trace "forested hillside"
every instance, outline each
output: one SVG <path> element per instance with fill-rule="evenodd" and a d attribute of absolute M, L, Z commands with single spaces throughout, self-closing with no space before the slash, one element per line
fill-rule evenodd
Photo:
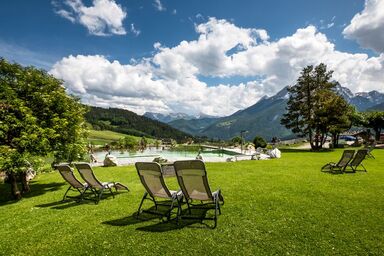
<path fill-rule="evenodd" d="M 85 116 L 86 120 L 92 125 L 94 130 L 109 130 L 130 135 L 151 137 L 156 138 L 171 138 L 179 141 L 183 141 L 193 136 L 176 129 L 166 124 L 152 120 L 146 117 L 140 116 L 131 111 L 115 108 L 108 108 L 108 109 L 97 107 L 89 106 L 89 110 Z"/>

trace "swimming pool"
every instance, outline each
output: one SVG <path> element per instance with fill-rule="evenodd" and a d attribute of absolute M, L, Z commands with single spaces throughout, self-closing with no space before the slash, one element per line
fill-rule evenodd
<path fill-rule="evenodd" d="M 117 159 L 119 164 L 132 164 L 139 161 L 153 161 L 154 158 L 160 157 L 166 159 L 170 162 L 178 160 L 184 160 L 195 159 L 198 153 L 199 152 L 193 151 L 183 151 L 159 148 L 152 147 L 146 149 L 142 151 L 111 151 L 111 155 L 115 156 Z M 220 150 L 216 150 L 204 149 L 200 154 L 205 162 L 222 162 L 228 160 L 226 159 L 233 156 L 237 154 L 236 153 Z M 107 153 L 106 151 L 101 151 L 94 154 L 96 158 L 99 162 L 103 161 Z"/>

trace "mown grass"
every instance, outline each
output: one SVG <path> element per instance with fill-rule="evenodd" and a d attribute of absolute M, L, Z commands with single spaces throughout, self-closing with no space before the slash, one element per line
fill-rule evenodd
<path fill-rule="evenodd" d="M 366 159 L 364 164 L 368 171 L 337 175 L 320 172 L 320 167 L 326 162 L 338 160 L 342 151 L 313 153 L 301 150 L 284 151 L 281 159 L 265 161 L 246 161 L 230 163 L 207 163 L 208 176 L 212 189 L 221 187 L 226 201 L 218 221 L 218 227 L 212 230 L 198 223 L 190 225 L 184 221 L 178 226 L 174 223 L 161 223 L 157 218 L 146 221 L 138 221 L 132 216 L 136 211 L 144 191 L 133 166 L 106 168 L 95 168 L 96 175 L 102 180 L 116 180 L 128 185 L 131 191 L 119 193 L 115 198 L 108 197 L 96 205 L 92 203 L 60 202 L 67 186 L 57 172 L 39 175 L 31 184 L 32 192 L 19 202 L 6 201 L 8 187 L 0 184 L 0 222 L 2 226 L 0 230 L 0 254 L 15 255 L 384 255 L 384 150 L 373 150 L 376 159 Z M 167 182 L 171 188 L 178 188 L 175 178 L 168 178 Z M 150 208 L 151 204 L 146 203 L 145 208 Z"/>

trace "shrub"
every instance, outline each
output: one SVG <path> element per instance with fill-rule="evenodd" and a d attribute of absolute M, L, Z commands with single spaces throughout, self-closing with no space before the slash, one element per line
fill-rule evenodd
<path fill-rule="evenodd" d="M 242 143 L 243 139 L 241 137 L 237 136 L 233 138 L 232 137 L 231 141 L 233 145 L 240 145 Z"/>
<path fill-rule="evenodd" d="M 264 140 L 265 139 L 259 136 L 256 136 L 253 141 L 253 142 L 255 146 L 255 148 L 262 147 L 260 148 L 265 148 L 267 145 L 266 141 Z"/>

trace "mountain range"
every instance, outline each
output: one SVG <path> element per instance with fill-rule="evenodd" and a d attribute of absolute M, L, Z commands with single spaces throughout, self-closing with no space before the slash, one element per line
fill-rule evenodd
<path fill-rule="evenodd" d="M 199 119 L 214 118 L 218 118 L 213 116 L 212 116 L 201 113 L 198 115 L 190 115 L 183 113 L 175 113 L 165 114 L 150 112 L 145 112 L 143 116 L 149 118 L 153 120 L 159 121 L 165 123 L 169 123 L 175 120 L 186 120 Z"/>
<path fill-rule="evenodd" d="M 135 113 L 127 110 L 115 108 L 104 108 L 89 106 L 87 105 L 88 111 L 85 115 L 85 118 L 88 123 L 92 125 L 93 129 L 98 130 L 109 130 L 129 135 L 139 136 L 143 136 L 151 138 L 156 138 L 160 139 L 171 138 L 181 142 L 192 136 L 176 129 L 167 124 L 138 115 Z"/>
<path fill-rule="evenodd" d="M 173 118 L 178 115 L 173 114 L 171 118 L 166 115 L 162 115 L 161 119 L 155 119 L 159 121 L 168 120 L 164 122 L 177 129 L 196 136 L 206 136 L 210 138 L 227 140 L 240 135 L 240 131 L 248 131 L 243 135 L 247 140 L 251 140 L 257 135 L 261 136 L 269 140 L 273 137 L 287 139 L 295 137 L 292 132 L 280 124 L 280 120 L 285 111 L 286 106 L 289 96 L 286 86 L 275 95 L 271 97 L 264 96 L 257 102 L 253 105 L 243 110 L 238 111 L 231 115 L 224 117 L 205 117 L 199 118 L 188 116 L 188 118 Z M 382 110 L 384 105 L 384 94 L 376 91 L 366 92 L 352 93 L 348 88 L 337 85 L 335 91 L 346 99 L 350 104 L 355 106 L 358 111 L 375 110 Z M 155 113 L 150 113 L 152 117 L 148 114 L 146 116 L 151 118 L 155 116 Z"/>

